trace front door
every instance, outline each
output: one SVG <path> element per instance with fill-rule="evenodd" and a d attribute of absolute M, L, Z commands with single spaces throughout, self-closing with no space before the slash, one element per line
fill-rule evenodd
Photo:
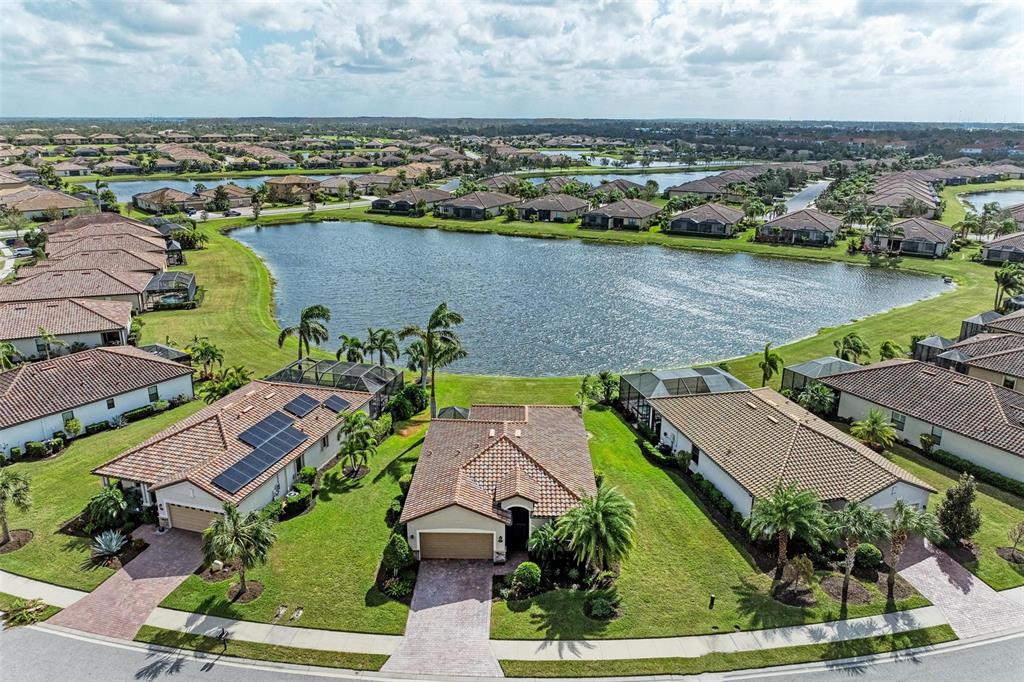
<path fill-rule="evenodd" d="M 529 531 L 530 515 L 527 509 L 520 507 L 512 507 L 510 510 L 512 518 L 512 524 L 506 527 L 507 543 L 507 552 L 520 551 L 526 551 L 529 535 Z"/>

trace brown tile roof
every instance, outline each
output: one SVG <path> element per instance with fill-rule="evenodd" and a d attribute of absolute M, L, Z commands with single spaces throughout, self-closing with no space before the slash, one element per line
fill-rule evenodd
<path fill-rule="evenodd" d="M 52 258 L 65 257 L 73 253 L 93 251 L 125 250 L 131 252 L 145 252 L 162 254 L 166 252 L 166 240 L 161 236 L 143 236 L 133 233 L 121 234 L 99 234 L 79 236 L 75 238 L 69 237 L 48 241 L 46 247 L 48 255 Z"/>
<path fill-rule="evenodd" d="M 134 235 L 149 240 L 159 240 L 166 241 L 165 237 L 154 227 L 128 220 L 123 221 L 105 222 L 52 232 L 48 232 L 49 236 L 47 244 L 55 244 L 76 241 L 88 237 L 93 237 L 123 235 Z"/>
<path fill-rule="evenodd" d="M 86 207 L 87 202 L 58 191 L 36 187 L 28 187 L 16 192 L 3 195 L 0 199 L 2 203 L 19 211 L 45 211 L 52 208 L 61 210 Z"/>
<path fill-rule="evenodd" d="M 489 209 L 516 203 L 520 202 L 518 198 L 501 192 L 481 192 L 471 192 L 465 195 L 445 200 L 440 203 L 457 207 L 485 209 Z"/>
<path fill-rule="evenodd" d="M 812 209 L 801 209 L 764 223 L 763 228 L 778 227 L 784 229 L 801 229 L 814 228 L 824 232 L 834 233 L 839 231 L 841 227 L 841 220 L 829 214 Z"/>
<path fill-rule="evenodd" d="M 33 267 L 19 269 L 17 273 L 20 278 L 43 272 L 101 269 L 110 272 L 146 272 L 154 274 L 163 271 L 166 267 L 166 257 L 163 253 L 132 252 L 121 249 L 109 249 L 111 250 L 80 251 L 40 261 Z"/>
<path fill-rule="evenodd" d="M 1009 234 L 987 242 L 983 245 L 985 250 L 993 249 L 1000 250 L 1024 250 L 1024 231 Z"/>
<path fill-rule="evenodd" d="M 671 220 L 682 219 L 688 219 L 698 223 L 703 222 L 718 222 L 726 225 L 734 224 L 745 216 L 742 211 L 716 203 L 705 203 L 682 211 L 672 216 Z"/>
<path fill-rule="evenodd" d="M 0 340 L 11 340 L 37 337 L 40 326 L 56 336 L 111 331 L 128 328 L 131 322 L 132 305 L 128 302 L 81 299 L 65 299 L 56 301 L 32 301 L 0 304 Z"/>
<path fill-rule="evenodd" d="M 1016 377 L 1024 377 L 1024 336 L 1018 334 L 1006 333 L 999 334 L 983 333 L 951 345 L 946 352 L 955 351 L 966 358 L 961 361 L 969 368 L 977 368 Z"/>
<path fill-rule="evenodd" d="M 164 187 L 146 192 L 138 193 L 132 196 L 132 200 L 141 200 L 157 204 L 169 203 L 192 202 L 196 202 L 202 200 L 193 194 L 169 187 Z"/>
<path fill-rule="evenodd" d="M 0 287 L 0 302 L 48 300 L 70 298 L 88 298 L 121 295 L 141 294 L 152 279 L 152 275 L 148 273 L 110 272 L 96 269 L 49 272 L 44 272 Z"/>
<path fill-rule="evenodd" d="M 24 365 L 0 374 L 0 429 L 68 410 L 193 373 L 191 368 L 156 356 L 132 347 L 108 347 L 93 349 L 48 360 Z"/>
<path fill-rule="evenodd" d="M 863 500 L 900 481 L 934 492 L 934 488 L 768 387 L 744 391 L 678 396 L 650 399 L 652 407 L 689 439 L 755 498 L 768 496 L 779 482 L 794 483 L 813 491 L 824 501 L 842 500 L 855 501 Z"/>
<path fill-rule="evenodd" d="M 518 208 L 525 209 L 545 210 L 558 211 L 574 211 L 588 208 L 591 203 L 587 200 L 565 194 L 556 193 L 554 194 L 548 194 L 525 202 Z"/>
<path fill-rule="evenodd" d="M 422 200 L 425 202 L 436 202 L 448 199 L 452 197 L 451 193 L 443 190 L 427 188 L 413 188 L 385 197 L 385 199 L 393 203 L 403 201 L 415 204 Z"/>
<path fill-rule="evenodd" d="M 117 213 L 105 212 L 76 216 L 46 223 L 40 228 L 51 237 L 56 234 L 92 226 L 106 225 L 118 223 L 129 224 L 155 231 L 144 223 L 121 215 Z"/>
<path fill-rule="evenodd" d="M 834 375 L 820 380 L 832 389 L 846 393 L 1013 454 L 1024 457 L 1024 395 L 979 379 L 917 361 L 893 360 L 874 364 L 863 369 Z"/>
<path fill-rule="evenodd" d="M 516 494 L 536 500 L 534 515 L 556 517 L 575 506 L 581 496 L 597 492 L 583 421 L 577 408 L 562 406 L 472 406 L 469 419 L 434 420 L 429 427 L 401 518 L 405 522 L 450 506 L 460 506 L 495 520 L 507 523 L 508 515 L 497 503 Z"/>
<path fill-rule="evenodd" d="M 265 184 L 280 186 L 308 186 L 319 185 L 320 181 L 312 178 L 296 175 L 289 175 L 281 177 L 273 177 L 267 180 Z"/>
<path fill-rule="evenodd" d="M 612 217 L 633 218 L 641 219 L 649 217 L 658 213 L 661 209 L 660 207 L 645 201 L 636 199 L 622 199 L 622 200 L 611 203 L 592 210 L 588 213 Z"/>
<path fill-rule="evenodd" d="M 1017 334 L 1024 334 L 1024 308 L 1000 317 L 987 323 L 986 327 L 989 331 L 996 332 L 1005 332 Z"/>
<path fill-rule="evenodd" d="M 345 413 L 358 410 L 372 398 L 370 394 L 323 387 L 256 380 L 166 429 L 94 470 L 95 474 L 143 482 L 157 489 L 187 480 L 220 500 L 239 502 L 336 427 L 339 415 L 319 405 L 303 418 L 296 419 L 293 426 L 309 437 L 270 468 L 234 494 L 230 494 L 213 483 L 214 478 L 252 452 L 254 448 L 238 439 L 239 434 L 271 414 L 280 410 L 291 400 L 303 393 L 321 402 L 332 396 L 341 396 L 351 403 Z"/>
<path fill-rule="evenodd" d="M 903 229 L 903 240 L 918 240 L 935 243 L 950 243 L 955 236 L 955 232 L 950 228 L 940 223 L 922 218 L 916 217 L 895 223 L 893 227 Z"/>

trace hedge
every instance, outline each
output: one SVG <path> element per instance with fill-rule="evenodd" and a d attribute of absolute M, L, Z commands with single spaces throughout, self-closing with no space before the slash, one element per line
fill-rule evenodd
<path fill-rule="evenodd" d="M 145 406 L 127 411 L 121 415 L 127 422 L 137 421 L 147 417 L 153 414 L 153 405 L 145 405 Z"/>
<path fill-rule="evenodd" d="M 84 432 L 86 435 L 90 435 L 104 431 L 110 428 L 110 423 L 106 421 L 96 422 L 97 423 L 90 424 L 85 427 Z"/>
<path fill-rule="evenodd" d="M 26 456 L 31 458 L 42 457 L 46 456 L 46 447 L 44 443 L 37 441 L 31 441 L 26 443 L 25 448 Z"/>
<path fill-rule="evenodd" d="M 970 473 L 978 480 L 1015 495 L 1024 497 L 1024 482 L 1018 481 L 975 464 L 943 450 L 936 450 L 925 456 L 943 465 L 958 471 Z"/>

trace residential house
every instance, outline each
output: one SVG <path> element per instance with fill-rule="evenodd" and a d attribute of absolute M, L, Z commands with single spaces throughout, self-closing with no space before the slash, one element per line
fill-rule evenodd
<path fill-rule="evenodd" d="M 447 217 L 471 220 L 481 220 L 494 217 L 500 214 L 505 207 L 519 204 L 520 198 L 499 192 L 487 192 L 475 191 L 459 197 L 455 197 L 439 202 L 436 207 L 437 214 L 443 217 Z"/>
<path fill-rule="evenodd" d="M 624 199 L 592 209 L 584 214 L 581 226 L 585 228 L 598 229 L 626 229 L 647 230 L 655 220 L 662 209 L 658 206 L 639 199 Z"/>
<path fill-rule="evenodd" d="M 133 164 L 127 162 L 116 160 L 109 160 L 111 161 L 102 162 L 94 166 L 93 171 L 102 174 L 114 175 L 135 174 L 139 173 L 139 168 Z"/>
<path fill-rule="evenodd" d="M 66 421 L 77 419 L 83 427 L 116 419 L 129 410 L 140 408 L 156 401 L 182 397 L 193 398 L 192 368 L 168 361 L 129 346 L 92 349 L 20 366 L 0 374 L 0 392 L 5 397 L 0 403 L 0 453 L 8 457 L 13 446 L 24 452 L 26 442 L 47 440 L 64 430 Z"/>
<path fill-rule="evenodd" d="M 781 388 L 796 393 L 800 392 L 809 384 L 835 374 L 860 368 L 861 365 L 833 356 L 827 356 L 805 362 L 784 367 L 781 382 Z"/>
<path fill-rule="evenodd" d="M 371 204 L 371 210 L 396 214 L 408 214 L 416 210 L 421 203 L 425 211 L 432 211 L 439 202 L 452 198 L 452 193 L 443 190 L 428 188 L 412 188 L 401 192 L 374 200 Z"/>
<path fill-rule="evenodd" d="M 88 167 L 68 161 L 63 161 L 57 163 L 52 166 L 55 175 L 59 177 L 73 177 L 89 175 L 91 171 Z"/>
<path fill-rule="evenodd" d="M 338 158 L 337 163 L 338 167 L 343 168 L 351 168 L 368 167 L 372 165 L 370 160 L 358 155 L 349 155 Z"/>
<path fill-rule="evenodd" d="M 262 508 L 276 499 L 283 499 L 293 485 L 300 469 L 306 466 L 321 468 L 335 457 L 343 440 L 343 416 L 363 409 L 370 395 L 324 387 L 302 386 L 257 379 L 93 470 L 108 486 L 116 479 L 122 488 L 138 490 L 144 506 L 156 509 L 159 526 L 201 533 L 221 513 L 226 502 L 234 503 L 243 514 Z M 180 363 L 159 360 L 180 367 Z"/>
<path fill-rule="evenodd" d="M 591 194 L 602 194 L 609 195 L 617 193 L 623 195 L 627 195 L 633 192 L 641 192 L 645 189 L 643 185 L 622 178 L 618 178 L 614 180 L 602 182 L 591 190 Z"/>
<path fill-rule="evenodd" d="M 948 253 L 956 234 L 951 228 L 934 221 L 923 218 L 915 217 L 895 223 L 892 227 L 894 231 L 892 235 L 873 233 L 870 237 L 870 244 L 875 249 L 906 255 L 912 255 L 936 258 L 944 257 Z"/>
<path fill-rule="evenodd" d="M 471 407 L 468 419 L 434 419 L 429 426 L 400 519 L 405 528 L 407 538 L 417 559 L 480 559 L 503 563 L 512 552 L 526 551 L 531 533 L 574 508 L 583 496 L 595 494 L 597 489 L 590 457 L 587 433 L 578 407 L 476 405 Z"/>
<path fill-rule="evenodd" d="M 766 222 L 758 228 L 758 238 L 766 241 L 813 246 L 830 246 L 834 244 L 841 229 L 841 219 L 814 209 L 802 209 Z"/>
<path fill-rule="evenodd" d="M 985 263 L 1019 262 L 1024 261 L 1024 230 L 999 237 L 983 244 L 982 249 L 982 258 Z"/>
<path fill-rule="evenodd" d="M 1024 202 L 1007 208 L 1005 209 L 1021 229 L 1024 230 Z"/>
<path fill-rule="evenodd" d="M 20 268 L 16 274 L 17 279 L 21 279 L 45 272 L 100 269 L 110 272 L 141 272 L 155 275 L 165 270 L 167 265 L 167 256 L 161 252 L 130 251 L 125 249 L 116 249 L 79 250 L 63 252 L 58 256 L 39 261 L 33 266 Z"/>
<path fill-rule="evenodd" d="M 285 201 L 297 199 L 307 202 L 320 187 L 320 181 L 309 177 L 293 175 L 274 177 L 267 180 L 265 184 L 268 189 L 268 198 L 272 201 Z"/>
<path fill-rule="evenodd" d="M 918 509 L 925 509 L 933 487 L 862 444 L 857 440 L 769 388 L 755 388 L 741 391 L 657 398 L 650 403 L 660 422 L 659 442 L 673 452 L 690 455 L 689 470 L 709 481 L 745 519 L 749 517 L 756 501 L 768 497 L 779 484 L 792 484 L 815 493 L 826 506 L 835 510 L 850 502 L 858 502 L 877 510 L 889 510 L 900 500 Z"/>
<path fill-rule="evenodd" d="M 231 208 L 247 207 L 252 205 L 253 190 L 230 183 L 226 183 L 218 187 L 222 187 L 227 196 L 228 203 Z M 206 203 L 216 201 L 217 187 L 213 187 L 198 193 L 198 196 Z"/>
<path fill-rule="evenodd" d="M 651 429 L 656 429 L 649 403 L 651 398 L 742 390 L 749 387 L 722 368 L 710 366 L 665 370 L 649 370 L 621 375 L 619 385 L 619 402 L 623 411 Z"/>
<path fill-rule="evenodd" d="M 933 362 L 945 351 L 957 342 L 937 335 L 932 335 L 915 342 L 912 354 L 913 359 L 923 362 Z"/>
<path fill-rule="evenodd" d="M 175 211 L 202 210 L 205 205 L 204 197 L 194 194 L 185 192 L 169 187 L 136 194 L 132 196 L 132 203 L 138 209 L 155 213 L 161 213 L 168 210 Z"/>
<path fill-rule="evenodd" d="M 891 360 L 874 364 L 859 370 L 836 375 L 822 381 L 838 395 L 838 416 L 843 419 L 862 420 L 873 410 L 881 410 L 893 424 L 900 440 L 917 446 L 922 435 L 930 435 L 937 448 L 1019 481 L 1024 481 L 1024 394 L 984 380 L 913 360 Z"/>
<path fill-rule="evenodd" d="M 983 333 L 952 345 L 936 358 L 936 363 L 941 367 L 959 372 L 1016 390 L 1018 386 L 1024 390 L 1024 335 L 1009 333 Z"/>
<path fill-rule="evenodd" d="M 0 303 L 9 302 L 19 303 L 58 300 L 70 298 L 87 299 L 97 299 L 109 301 L 126 301 L 131 303 L 134 311 L 139 312 L 145 309 L 145 289 L 153 277 L 149 273 L 132 273 L 108 272 L 96 269 L 89 270 L 47 271 L 0 286 Z"/>
<path fill-rule="evenodd" d="M 517 207 L 517 213 L 520 220 L 536 220 L 544 222 L 568 222 L 577 220 L 591 207 L 588 200 L 565 194 L 557 193 L 552 193 L 528 200 Z"/>
<path fill-rule="evenodd" d="M 10 342 L 21 358 L 30 359 L 46 356 L 48 347 L 51 355 L 58 355 L 74 349 L 126 345 L 130 330 L 133 306 L 128 302 L 78 299 L 65 299 L 57 301 L 32 301 L 0 304 L 0 341 Z M 44 330 L 57 339 L 57 344 L 50 344 L 40 336 L 40 330 Z"/>
<path fill-rule="evenodd" d="M 663 231 L 669 234 L 683 234 L 730 237 L 734 234 L 735 227 L 744 216 L 742 211 L 718 203 L 705 203 L 680 212 L 672 216 L 667 226 Z"/>
<path fill-rule="evenodd" d="M 49 219 L 53 215 L 64 217 L 70 216 L 75 212 L 88 206 L 88 202 L 58 191 L 28 184 L 16 177 L 4 174 L 8 178 L 22 184 L 14 187 L 5 177 L 0 177 L 0 206 L 17 212 L 31 220 Z"/>
<path fill-rule="evenodd" d="M 994 311 L 986 311 L 962 321 L 959 342 L 985 332 L 1002 332 L 1024 334 L 1024 312 L 1018 311 L 1004 315 Z"/>

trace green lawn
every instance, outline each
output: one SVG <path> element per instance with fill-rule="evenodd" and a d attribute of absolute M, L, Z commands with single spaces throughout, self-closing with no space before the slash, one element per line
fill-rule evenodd
<path fill-rule="evenodd" d="M 1016 189 L 1024 189 L 1024 180 L 1004 180 L 999 182 L 980 184 L 952 185 L 944 187 L 941 196 L 945 203 L 945 209 L 941 218 L 942 223 L 952 226 L 962 221 L 966 214 L 966 210 L 959 200 L 959 195 L 963 194 Z M 981 206 L 976 207 L 979 211 Z"/>
<path fill-rule="evenodd" d="M 499 661 L 506 677 L 597 677 L 653 675 L 690 675 L 786 665 L 825 660 L 835 660 L 896 651 L 953 641 L 958 639 L 948 624 L 901 634 L 851 640 L 841 642 L 806 645 L 733 653 L 713 653 L 693 658 L 673 658 L 585 661 Z"/>
<path fill-rule="evenodd" d="M 90 470 L 202 407 L 202 402 L 195 401 L 156 416 L 130 424 L 124 428 L 77 439 L 58 457 L 39 461 L 14 463 L 11 467 L 30 476 L 33 507 L 26 513 L 11 509 L 9 522 L 12 529 L 27 528 L 35 534 L 28 545 L 14 552 L 0 555 L 0 569 L 39 580 L 81 590 L 92 590 L 113 573 L 109 568 L 81 569 L 82 564 L 90 555 L 90 540 L 57 533 L 58 529 L 81 511 L 91 496 L 101 489 L 100 479 L 90 474 Z"/>
<path fill-rule="evenodd" d="M 565 590 L 551 591 L 526 602 L 496 603 L 492 610 L 492 636 L 501 639 L 568 639 L 658 637 L 768 628 L 841 619 L 840 604 L 816 588 L 818 605 L 806 610 L 782 605 L 768 596 L 772 577 L 758 571 L 740 543 L 734 541 L 710 520 L 679 472 L 656 467 L 642 456 L 633 433 L 614 411 L 595 407 L 586 414 L 586 426 L 592 437 L 590 447 L 595 469 L 636 504 L 638 511 L 638 534 L 635 550 L 623 564 L 617 587 L 624 615 L 606 625 L 585 617 L 582 610 L 585 592 Z M 887 599 L 873 584 L 865 584 L 873 599 L 867 605 L 851 605 L 846 616 L 855 617 L 885 612 Z M 917 595 L 895 605 L 899 610 L 926 605 L 928 601 Z M 710 595 L 717 597 L 713 611 L 708 609 Z"/>
<path fill-rule="evenodd" d="M 135 641 L 178 649 L 186 649 L 214 655 L 293 664 L 346 669 L 378 671 L 389 657 L 382 655 L 347 653 L 309 649 L 230 639 L 225 643 L 215 638 L 197 634 L 190 634 L 144 625 L 136 636 Z"/>

